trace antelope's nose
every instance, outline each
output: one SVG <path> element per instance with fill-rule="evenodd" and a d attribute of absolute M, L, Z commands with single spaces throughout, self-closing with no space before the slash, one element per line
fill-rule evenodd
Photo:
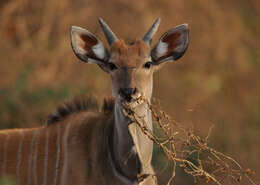
<path fill-rule="evenodd" d="M 133 95 L 136 93 L 137 89 L 135 88 L 120 88 L 119 91 L 120 96 L 122 97 L 129 102 L 130 102 L 132 98 L 132 94 Z"/>

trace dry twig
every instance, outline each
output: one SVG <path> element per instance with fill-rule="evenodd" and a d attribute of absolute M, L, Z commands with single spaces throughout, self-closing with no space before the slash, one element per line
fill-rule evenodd
<path fill-rule="evenodd" d="M 167 157 L 173 164 L 172 174 L 167 185 L 170 185 L 174 179 L 177 166 L 183 168 L 185 172 L 193 176 L 195 181 L 199 184 L 215 184 L 219 185 L 234 184 L 241 184 L 244 179 L 249 183 L 255 185 L 254 181 L 250 177 L 253 173 L 250 169 L 245 170 L 232 158 L 208 146 L 208 139 L 212 131 L 212 126 L 204 139 L 194 133 L 192 129 L 186 129 L 183 127 L 160 108 L 159 103 L 155 105 L 150 104 L 147 100 L 142 97 L 137 102 L 146 102 L 152 114 L 153 120 L 159 127 L 160 130 L 163 134 L 163 139 L 153 133 L 147 126 L 143 118 L 139 116 L 127 105 L 124 106 L 125 112 L 133 122 L 137 124 L 145 135 L 157 145 L 159 146 Z"/>

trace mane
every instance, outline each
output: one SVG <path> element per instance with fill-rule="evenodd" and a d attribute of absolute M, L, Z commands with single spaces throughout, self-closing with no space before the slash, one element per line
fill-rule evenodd
<path fill-rule="evenodd" d="M 47 121 L 47 125 L 49 125 L 54 124 L 70 115 L 75 114 L 80 112 L 91 111 L 97 112 L 102 112 L 107 115 L 113 112 L 114 106 L 114 99 L 110 97 L 104 99 L 104 100 L 101 111 L 100 111 L 99 106 L 100 108 L 98 101 L 94 97 L 86 96 L 78 96 L 80 97 L 76 97 L 71 100 L 66 102 L 62 105 L 57 107 L 55 112 L 52 113 L 48 116 Z"/>

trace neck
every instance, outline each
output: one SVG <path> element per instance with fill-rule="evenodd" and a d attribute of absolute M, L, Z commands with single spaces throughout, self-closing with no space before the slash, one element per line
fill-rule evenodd
<path fill-rule="evenodd" d="M 116 165 L 120 172 L 127 177 L 132 180 L 136 180 L 137 174 L 144 173 L 147 166 L 151 167 L 150 166 L 152 156 L 153 144 L 148 138 L 148 137 L 144 135 L 140 129 L 137 124 L 133 123 L 123 112 L 120 103 L 116 101 L 115 106 L 114 112 L 115 116 L 115 121 L 113 145 L 113 152 L 115 160 Z M 148 126 L 152 131 L 152 120 L 150 110 L 147 109 L 147 104 L 142 104 L 135 108 L 135 114 L 136 114 L 144 119 Z"/>

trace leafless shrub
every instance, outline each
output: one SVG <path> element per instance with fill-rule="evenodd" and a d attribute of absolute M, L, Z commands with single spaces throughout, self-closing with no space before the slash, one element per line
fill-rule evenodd
<path fill-rule="evenodd" d="M 147 126 L 143 118 L 139 116 L 127 105 L 124 106 L 124 111 L 141 129 L 144 134 L 163 150 L 169 161 L 173 163 L 173 167 L 172 174 L 167 185 L 169 185 L 173 182 L 176 172 L 176 167 L 178 166 L 184 169 L 185 172 L 193 176 L 195 183 L 202 184 L 214 184 L 218 185 L 235 184 L 240 184 L 246 181 L 250 184 L 255 185 L 255 182 L 250 177 L 255 173 L 249 169 L 244 168 L 235 160 L 231 157 L 216 150 L 210 147 L 208 141 L 210 135 L 213 127 L 211 127 L 206 137 L 202 138 L 194 133 L 193 128 L 187 129 L 185 128 L 179 123 L 173 119 L 166 113 L 162 110 L 158 101 L 154 100 L 155 104 L 151 104 L 142 97 L 138 100 L 139 102 L 143 101 L 147 102 L 148 106 L 151 111 L 154 123 L 159 126 L 159 130 L 162 132 L 162 136 L 155 135 Z M 145 178 L 141 175 L 140 177 L 139 183 Z"/>

